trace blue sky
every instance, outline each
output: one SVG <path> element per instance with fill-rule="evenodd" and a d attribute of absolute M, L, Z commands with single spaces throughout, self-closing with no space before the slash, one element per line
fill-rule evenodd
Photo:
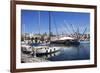
<path fill-rule="evenodd" d="M 75 33 L 76 30 L 77 32 L 78 27 L 80 32 L 80 33 L 84 33 L 82 32 L 86 29 L 84 28 L 87 28 L 87 32 L 88 34 L 90 30 L 89 26 L 90 28 L 90 14 L 88 13 L 84 13 L 80 12 L 82 13 L 76 12 L 64 12 L 54 11 L 50 11 L 51 21 L 51 31 L 54 33 L 56 33 L 56 27 L 59 34 L 63 32 L 64 33 L 73 33 L 73 28 Z M 26 32 L 27 33 L 39 33 L 39 27 L 40 29 L 40 33 L 46 33 L 44 32 L 48 33 L 49 31 L 49 11 L 43 11 L 27 10 L 21 10 L 21 23 L 22 33 Z M 40 25 L 39 22 L 39 11 L 40 13 Z"/>

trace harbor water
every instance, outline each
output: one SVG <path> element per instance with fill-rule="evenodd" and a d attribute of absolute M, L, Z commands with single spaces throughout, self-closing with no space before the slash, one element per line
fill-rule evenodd
<path fill-rule="evenodd" d="M 45 60 L 54 61 L 63 61 L 76 60 L 86 60 L 90 59 L 90 42 L 88 41 L 81 41 L 79 46 L 69 46 L 61 45 L 62 46 L 59 45 L 60 48 L 62 48 L 58 51 L 54 53 L 43 55 L 38 56 L 38 57 L 43 58 L 47 59 Z M 57 45 L 55 46 L 54 44 L 54 47 L 59 46 Z"/>

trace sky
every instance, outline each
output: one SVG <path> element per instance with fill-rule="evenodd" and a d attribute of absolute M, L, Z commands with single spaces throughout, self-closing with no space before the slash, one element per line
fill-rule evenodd
<path fill-rule="evenodd" d="M 49 31 L 49 20 L 51 24 L 50 23 L 51 27 L 51 32 L 55 33 L 55 35 L 58 31 L 59 34 L 63 33 L 67 34 L 65 33 L 73 33 L 77 31 L 78 28 L 79 30 L 80 31 L 78 32 L 83 33 L 86 28 L 87 28 L 86 33 L 89 33 L 90 31 L 90 13 L 71 12 L 67 12 L 53 11 L 44 11 L 28 10 L 21 10 L 21 23 L 22 33 L 40 33 L 38 32 L 42 33 L 46 33 L 44 32 L 48 33 Z M 50 19 L 49 17 L 50 15 Z"/>

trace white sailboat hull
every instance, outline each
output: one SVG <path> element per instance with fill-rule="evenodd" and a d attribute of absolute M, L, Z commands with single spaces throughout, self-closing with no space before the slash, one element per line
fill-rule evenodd
<path fill-rule="evenodd" d="M 52 53 L 60 50 L 60 47 L 46 47 L 48 48 L 44 47 L 40 47 L 42 48 L 36 48 L 36 53 L 39 54 L 43 54 Z"/>

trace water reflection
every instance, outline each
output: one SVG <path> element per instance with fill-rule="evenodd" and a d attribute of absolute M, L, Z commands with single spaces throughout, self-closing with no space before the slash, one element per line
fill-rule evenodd
<path fill-rule="evenodd" d="M 78 46 L 71 46 L 59 45 L 54 45 L 52 46 L 57 46 L 58 47 L 59 46 L 61 49 L 57 52 L 49 54 L 47 54 L 39 56 L 37 57 L 42 57 L 48 60 L 53 61 L 60 61 L 73 60 L 85 60 L 90 59 L 90 43 L 88 42 L 84 43 L 86 42 L 80 42 L 82 43 Z"/>

